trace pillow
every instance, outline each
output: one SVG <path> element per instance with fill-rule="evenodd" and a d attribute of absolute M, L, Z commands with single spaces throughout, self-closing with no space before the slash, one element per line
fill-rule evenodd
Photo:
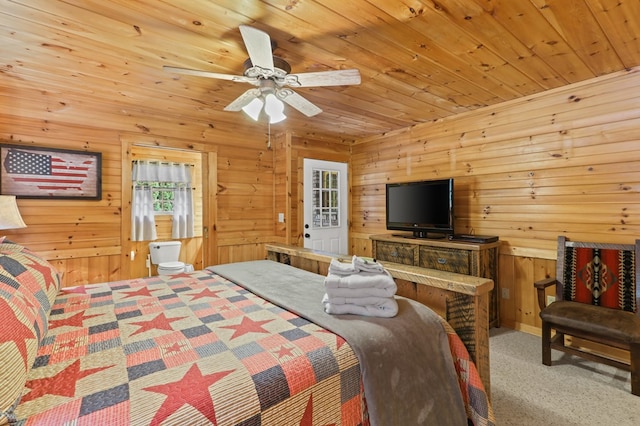
<path fill-rule="evenodd" d="M 25 385 L 27 376 L 35 359 L 39 345 L 45 337 L 49 315 L 54 299 L 60 288 L 60 282 L 57 272 L 47 261 L 19 245 L 0 237 L 0 320 L 3 326 L 3 331 L 0 335 L 0 404 L 0 424 L 13 419 L 13 412 L 19 401 Z"/>
<path fill-rule="evenodd" d="M 7 297 L 6 284 L 0 281 L 0 317 L 3 323 L 3 331 L 0 335 L 0 397 L 0 425 L 13 420 L 13 411 L 18 404 L 25 386 L 27 376 L 34 361 L 38 350 L 38 340 L 39 334 L 36 330 L 34 324 L 36 315 L 33 308 L 24 302 L 24 295 L 16 291 L 13 296 Z"/>
<path fill-rule="evenodd" d="M 0 237 L 0 273 L 19 282 L 20 285 L 30 290 L 37 299 L 43 309 L 44 321 L 45 327 L 53 303 L 60 289 L 61 283 L 59 274 L 49 262 L 21 245 L 8 241 L 4 237 Z"/>

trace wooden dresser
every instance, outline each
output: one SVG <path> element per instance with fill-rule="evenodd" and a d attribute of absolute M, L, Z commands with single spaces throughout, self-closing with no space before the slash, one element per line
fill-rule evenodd
<path fill-rule="evenodd" d="M 405 236 L 401 234 L 370 235 L 372 242 L 372 253 L 374 258 L 384 263 L 384 261 L 473 276 L 492 279 L 495 284 L 489 295 L 489 327 L 499 327 L 499 312 L 498 269 L 497 265 L 499 241 L 485 244 L 456 241 L 452 241 L 445 239 L 421 239 L 413 238 L 410 233 Z"/>

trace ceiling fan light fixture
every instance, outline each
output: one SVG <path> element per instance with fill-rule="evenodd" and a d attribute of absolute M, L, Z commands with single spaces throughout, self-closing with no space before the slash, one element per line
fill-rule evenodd
<path fill-rule="evenodd" d="M 255 121 L 257 121 L 263 106 L 263 101 L 259 98 L 254 98 L 251 102 L 242 108 L 243 111 Z"/>
<path fill-rule="evenodd" d="M 284 109 L 284 105 L 282 101 L 278 99 L 275 95 L 270 93 L 266 96 L 264 109 L 266 113 L 269 117 L 270 124 L 278 123 L 286 119 L 286 115 L 283 114 Z"/>

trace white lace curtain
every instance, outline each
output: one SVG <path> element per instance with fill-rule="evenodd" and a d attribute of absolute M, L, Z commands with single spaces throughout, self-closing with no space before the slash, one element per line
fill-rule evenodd
<path fill-rule="evenodd" d="M 143 160 L 133 162 L 132 179 L 133 188 L 132 193 L 132 241 L 157 240 L 153 194 L 153 188 L 147 185 L 137 185 L 138 182 L 170 182 L 175 184 L 173 205 L 172 238 L 189 238 L 194 236 L 194 218 L 190 165 L 182 163 L 171 163 Z"/>

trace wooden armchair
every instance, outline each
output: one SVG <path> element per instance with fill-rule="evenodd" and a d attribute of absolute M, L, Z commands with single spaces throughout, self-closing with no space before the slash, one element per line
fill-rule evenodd
<path fill-rule="evenodd" d="M 587 359 L 620 368 L 631 372 L 632 394 L 640 396 L 640 311 L 637 306 L 640 302 L 640 271 L 636 266 L 636 259 L 640 259 L 640 239 L 633 245 L 572 242 L 561 236 L 558 240 L 556 277 L 535 282 L 542 321 L 542 363 L 551 366 L 551 348 Z M 571 336 L 630 351 L 630 364 L 594 352 L 583 350 L 577 346 L 565 344 L 565 335 Z M 556 301 L 546 306 L 545 289 L 556 284 Z"/>

